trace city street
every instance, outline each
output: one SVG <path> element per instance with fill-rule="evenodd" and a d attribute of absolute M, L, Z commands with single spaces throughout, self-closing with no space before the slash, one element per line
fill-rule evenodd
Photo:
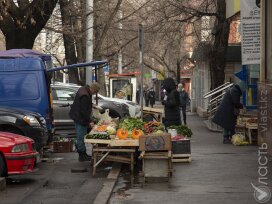
<path fill-rule="evenodd" d="M 257 203 L 254 198 L 254 190 L 251 183 L 259 187 L 258 180 L 259 176 L 258 171 L 258 165 L 257 146 L 234 146 L 230 144 L 222 144 L 222 133 L 215 132 L 211 132 L 205 127 L 202 119 L 195 115 L 188 117 L 188 126 L 193 130 L 193 135 L 191 143 L 192 159 L 192 163 L 178 163 L 174 164 L 174 171 L 173 176 L 169 183 L 149 183 L 143 184 L 141 179 L 136 178 L 135 183 L 131 185 L 130 179 L 128 174 L 124 174 L 119 179 L 116 187 L 110 201 L 111 204 L 127 203 L 131 204 L 135 203 L 144 203 L 194 204 L 252 204 Z M 269 172 L 269 186 L 272 187 L 271 179 L 272 167 L 270 161 Z"/>
<path fill-rule="evenodd" d="M 18 176 L 11 176 L 7 178 L 7 186 L 5 191 L 0 192 L 1 204 L 59 204 L 69 203 L 74 204 L 88 204 L 92 203 L 103 185 L 105 179 L 110 169 L 108 166 L 102 166 L 99 168 L 95 177 L 93 177 L 90 171 L 90 162 L 78 162 L 78 155 L 73 152 L 71 153 L 58 153 L 50 155 L 49 159 L 54 159 L 54 161 L 43 162 L 39 164 L 39 170 L 30 174 Z M 71 169 L 79 170 L 87 168 L 87 172 L 72 173 Z"/>

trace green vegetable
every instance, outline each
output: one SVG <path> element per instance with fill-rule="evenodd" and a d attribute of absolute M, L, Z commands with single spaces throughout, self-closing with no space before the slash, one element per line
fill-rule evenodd
<path fill-rule="evenodd" d="M 144 123 L 141 119 L 131 118 L 126 118 L 122 120 L 119 124 L 119 128 L 121 128 L 131 131 L 135 128 L 138 130 L 143 130 L 144 128 L 145 121 Z"/>
<path fill-rule="evenodd" d="M 86 139 L 102 139 L 109 140 L 110 138 L 111 137 L 107 134 L 103 134 L 98 133 L 94 134 L 90 134 L 86 135 Z"/>
<path fill-rule="evenodd" d="M 110 126 L 108 126 L 106 130 L 109 135 L 115 135 L 116 133 L 116 132 L 115 128 L 114 128 Z"/>
<path fill-rule="evenodd" d="M 180 134 L 187 137 L 191 137 L 193 134 L 191 130 L 191 129 L 184 125 L 173 125 L 168 128 L 169 129 L 176 129 L 178 134 Z"/>

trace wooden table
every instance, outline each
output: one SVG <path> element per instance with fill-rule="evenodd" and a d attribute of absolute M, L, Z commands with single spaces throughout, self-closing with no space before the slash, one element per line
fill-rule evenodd
<path fill-rule="evenodd" d="M 251 136 L 252 130 L 257 130 L 258 128 L 258 124 L 254 123 L 246 123 L 246 125 L 247 135 L 249 139 L 249 143 L 252 144 L 252 134 Z"/>
<path fill-rule="evenodd" d="M 93 175 L 95 175 L 96 171 L 96 167 L 103 161 L 111 161 L 130 164 L 130 167 L 132 174 L 134 170 L 134 155 L 136 151 L 136 149 L 139 145 L 139 141 L 137 140 L 130 139 L 124 140 L 113 139 L 109 140 L 93 139 L 85 139 L 85 143 L 94 145 L 93 146 L 93 152 L 92 157 L 93 161 L 92 163 L 93 171 Z M 116 155 L 116 153 L 125 153 L 129 154 L 129 157 L 124 155 Z M 114 153 L 114 155 L 111 154 Z"/>
<path fill-rule="evenodd" d="M 149 114 L 152 115 L 155 120 L 156 118 L 156 121 L 161 122 L 162 122 L 163 115 L 164 113 L 164 109 L 157 108 L 145 107 L 144 105 L 143 109 L 143 113 L 145 114 Z"/>

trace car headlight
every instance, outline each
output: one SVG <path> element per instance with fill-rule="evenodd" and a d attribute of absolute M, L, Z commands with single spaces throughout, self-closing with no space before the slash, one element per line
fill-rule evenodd
<path fill-rule="evenodd" d="M 25 152 L 29 151 L 29 147 L 28 144 L 17 144 L 19 145 L 15 145 L 12 149 L 11 152 L 14 153 Z"/>
<path fill-rule="evenodd" d="M 23 119 L 23 120 L 31 126 L 40 126 L 40 123 L 39 122 L 35 117 L 27 115 L 28 116 L 24 116 Z"/>

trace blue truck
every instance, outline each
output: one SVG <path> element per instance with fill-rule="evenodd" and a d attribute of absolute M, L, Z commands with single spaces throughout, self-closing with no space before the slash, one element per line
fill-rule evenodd
<path fill-rule="evenodd" d="M 38 113 L 46 120 L 46 131 L 50 139 L 54 132 L 54 123 L 51 86 L 52 73 L 55 71 L 79 67 L 96 66 L 105 64 L 107 61 L 96 61 L 58 67 L 53 67 L 51 56 L 33 50 L 25 49 L 12 49 L 14 50 L 0 51 L 0 106 L 23 109 Z"/>

